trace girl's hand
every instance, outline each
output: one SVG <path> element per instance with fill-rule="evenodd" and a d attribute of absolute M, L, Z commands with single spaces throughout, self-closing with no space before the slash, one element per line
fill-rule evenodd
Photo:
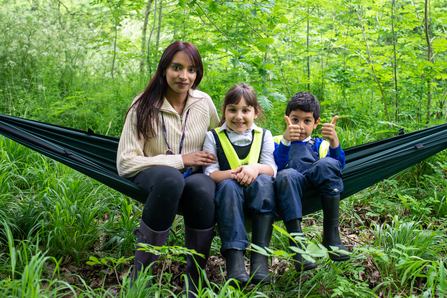
<path fill-rule="evenodd" d="M 185 155 L 182 155 L 183 163 L 185 167 L 196 166 L 208 166 L 217 162 L 217 159 L 215 155 L 211 153 L 203 151 L 196 151 Z"/>
<path fill-rule="evenodd" d="M 259 170 L 257 166 L 255 165 L 248 165 L 246 166 L 242 166 L 233 171 L 232 172 L 232 179 L 234 179 L 241 185 L 248 186 L 257 178 L 259 174 Z"/>

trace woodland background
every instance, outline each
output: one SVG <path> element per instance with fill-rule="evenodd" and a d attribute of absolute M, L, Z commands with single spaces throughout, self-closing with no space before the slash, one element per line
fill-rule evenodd
<path fill-rule="evenodd" d="M 135 96 L 144 89 L 155 70 L 162 51 L 174 40 L 189 41 L 196 45 L 203 58 L 205 74 L 199 89 L 209 94 L 219 111 L 226 90 L 235 83 L 246 82 L 254 87 L 265 111 L 265 120 L 260 124 L 277 135 L 285 129 L 283 118 L 286 102 L 297 91 L 311 91 L 322 103 L 322 121 L 329 121 L 338 114 L 337 130 L 343 148 L 349 147 L 396 135 L 402 127 L 408 132 L 447 122 L 446 96 L 447 2 L 436 0 L 336 0 L 332 1 L 310 0 L 171 1 L 81 0 L 16 1 L 2 0 L 0 4 L 0 113 L 86 130 L 91 127 L 96 133 L 119 137 L 127 109 Z M 183 226 L 181 217 L 177 218 L 166 246 L 162 252 L 165 266 L 159 266 L 159 277 L 150 276 L 154 285 L 147 290 L 142 286 L 130 288 L 127 276 L 134 248 L 133 226 L 138 224 L 143 205 L 73 170 L 0 136 L 0 289 L 0 297 L 170 297 L 179 293 L 183 263 Z M 273 283 L 269 286 L 234 289 L 224 279 L 224 263 L 219 253 L 220 238 L 215 238 L 205 280 L 210 285 L 201 295 L 206 297 L 447 297 L 446 265 L 447 155 L 441 153 L 344 201 L 341 207 L 343 239 L 353 252 L 351 262 L 332 263 L 321 246 L 321 212 L 305 218 L 305 234 L 311 239 L 307 252 L 318 261 L 319 269 L 300 275 L 296 273 L 287 254 L 288 238 L 278 227 L 273 236 L 271 252 Z"/>

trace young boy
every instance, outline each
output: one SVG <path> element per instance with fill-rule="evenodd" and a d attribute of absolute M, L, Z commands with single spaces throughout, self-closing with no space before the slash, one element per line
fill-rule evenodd
<path fill-rule="evenodd" d="M 288 233 L 302 233 L 301 227 L 302 211 L 301 198 L 307 187 L 314 187 L 320 195 L 324 218 L 323 223 L 323 244 L 330 252 L 329 256 L 334 261 L 344 261 L 350 258 L 348 254 L 342 253 L 348 251 L 340 239 L 338 228 L 340 195 L 343 191 L 342 170 L 345 165 L 345 155 L 340 146 L 335 127 L 338 116 L 334 117 L 331 123 L 324 123 L 322 129 L 322 136 L 326 141 L 320 138 L 312 139 L 311 135 L 313 130 L 317 127 L 320 121 L 320 103 L 312 93 L 306 92 L 299 92 L 294 95 L 287 105 L 285 119 L 287 123 L 287 128 L 280 143 L 276 147 L 274 153 L 275 160 L 278 166 L 278 173 L 274 183 L 277 202 L 277 211 L 283 218 Z M 316 267 L 316 263 L 304 259 L 298 252 L 294 257 L 296 271 L 306 271 Z M 338 247 L 338 250 L 332 251 L 331 246 Z M 290 245 L 295 245 L 294 241 L 290 240 Z"/>

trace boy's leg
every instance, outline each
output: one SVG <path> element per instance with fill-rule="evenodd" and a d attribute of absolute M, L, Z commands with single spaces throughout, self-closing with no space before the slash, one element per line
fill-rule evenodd
<path fill-rule="evenodd" d="M 344 189 L 342 177 L 342 169 L 340 163 L 336 160 L 327 156 L 326 158 L 322 158 L 312 164 L 306 172 L 305 175 L 309 182 L 311 186 L 318 190 L 320 195 L 334 196 L 338 195 L 342 193 Z"/>
<path fill-rule="evenodd" d="M 266 175 L 260 175 L 244 190 L 247 210 L 252 216 L 252 243 L 263 248 L 268 247 L 270 242 L 273 228 L 275 204 L 275 195 L 273 185 L 273 177 Z M 262 283 L 270 283 L 271 279 L 269 275 L 268 257 L 252 251 L 251 254 L 250 270 L 251 282 L 255 284 Z"/>
<path fill-rule="evenodd" d="M 349 255 L 342 252 L 348 252 L 348 251 L 341 241 L 338 228 L 339 226 L 339 207 L 340 195 L 343 191 L 342 170 L 339 162 L 332 158 L 322 158 L 313 164 L 306 173 L 306 175 L 311 182 L 312 185 L 317 189 L 320 194 L 324 218 L 323 221 L 323 244 L 330 252 L 329 256 L 334 261 L 344 261 L 350 259 Z M 333 252 L 330 246 L 336 246 L 342 253 Z"/>
<path fill-rule="evenodd" d="M 290 169 L 285 169 L 279 172 L 273 184 L 275 192 L 276 198 L 276 210 L 281 217 L 283 217 L 284 223 L 293 219 L 302 218 L 302 209 L 301 198 L 303 194 L 303 190 L 306 188 L 307 182 L 304 175 L 300 173 L 294 169 L 288 168 Z"/>
<path fill-rule="evenodd" d="M 276 194 L 277 203 L 276 207 L 279 213 L 282 217 L 287 229 L 288 233 L 302 233 L 300 222 L 302 217 L 302 211 L 301 198 L 303 194 L 303 190 L 307 185 L 306 177 L 294 169 L 286 169 L 279 172 L 274 182 L 274 186 Z M 300 272 L 312 269 L 316 267 L 316 263 L 311 262 L 303 259 L 301 255 L 297 253 L 294 257 L 296 270 Z M 294 241 L 290 240 L 290 246 L 298 246 Z M 298 244 L 300 248 L 304 248 L 299 242 Z"/>
<path fill-rule="evenodd" d="M 300 272 L 305 271 L 307 271 L 313 269 L 317 267 L 317 263 L 309 261 L 303 258 L 301 254 L 297 253 L 296 253 L 293 258 L 295 262 L 294 263 L 296 271 Z M 301 219 L 294 219 L 284 223 L 289 234 L 294 233 L 302 233 L 301 224 Z M 296 242 L 291 239 L 289 239 L 289 245 L 291 246 L 295 246 L 303 250 L 307 249 L 306 248 L 301 242 L 297 241 Z"/>
<path fill-rule="evenodd" d="M 244 284 L 250 279 L 245 269 L 244 258 L 244 252 L 249 243 L 247 233 L 245 229 L 245 219 L 243 210 L 244 202 L 244 187 L 240 185 L 234 179 L 228 179 L 221 182 L 217 185 L 215 197 L 216 205 L 216 218 L 219 234 L 222 242 L 221 253 L 226 258 L 227 274 L 228 279 L 233 278 Z"/>

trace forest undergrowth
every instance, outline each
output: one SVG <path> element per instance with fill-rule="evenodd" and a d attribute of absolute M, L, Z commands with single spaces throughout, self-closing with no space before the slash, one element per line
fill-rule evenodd
<path fill-rule="evenodd" d="M 143 90 L 154 72 L 163 49 L 176 40 L 190 41 L 197 46 L 203 60 L 205 74 L 199 88 L 210 95 L 219 111 L 225 93 L 231 85 L 245 81 L 254 87 L 265 114 L 258 124 L 278 136 L 285 130 L 284 113 L 287 100 L 296 92 L 310 91 L 318 97 L 322 106 L 322 124 L 339 115 L 336 126 L 342 149 L 396 136 L 401 129 L 406 133 L 445 123 L 447 118 L 446 57 L 447 47 L 445 2 L 424 0 L 378 1 L 369 0 L 357 1 L 221 0 L 148 0 L 122 1 L 80 0 L 42 1 L 0 0 L 0 113 L 117 137 L 121 134 L 126 112 L 133 98 Z M 184 248 L 184 228 L 182 216 L 177 216 L 153 274 L 142 275 L 131 289 L 128 274 L 132 267 L 136 240 L 132 232 L 141 219 L 142 204 L 70 168 L 0 136 L 0 297 L 175 297 L 182 290 L 185 255 L 192 252 Z M 216 235 L 201 283 L 199 297 L 447 297 L 447 152 L 443 151 L 342 201 L 340 211 L 340 230 L 343 242 L 352 254 L 349 262 L 332 262 L 321 243 L 322 212 L 317 212 L 303 218 L 303 230 L 307 240 L 305 256 L 316 260 L 318 268 L 300 275 L 294 269 L 288 236 L 281 222 L 276 222 L 270 248 L 262 252 L 269 255 L 272 284 L 234 288 L 225 278 L 225 262 L 219 252 L 220 238 Z M 246 255 L 247 269 L 249 265 L 249 250 Z M 322 135 L 318 128 L 314 136 Z"/>
<path fill-rule="evenodd" d="M 130 289 L 128 274 L 132 263 L 135 241 L 132 231 L 141 218 L 142 204 L 135 201 L 61 164 L 2 137 L 0 141 L 1 164 L 0 195 L 0 255 L 0 279 L 1 297 L 172 297 L 180 293 L 185 265 L 185 254 L 182 217 L 176 218 L 166 244 L 161 251 L 161 261 L 155 268 L 156 275 L 147 275 Z M 447 248 L 447 185 L 446 181 L 447 157 L 444 151 L 411 168 L 342 201 L 340 230 L 344 243 L 352 252 L 350 262 L 332 262 L 321 245 L 322 221 L 321 211 L 310 215 L 303 220 L 304 232 L 308 238 L 307 253 L 318 262 L 318 269 L 302 274 L 295 272 L 288 247 L 288 237 L 281 222 L 277 222 L 269 251 L 273 281 L 270 286 L 248 286 L 242 289 L 232 288 L 225 279 L 225 262 L 219 252 L 220 238 L 215 237 L 203 284 L 207 284 L 200 297 L 440 297 L 447 295 L 445 256 Z M 347 130 L 340 129 L 341 139 Z M 149 282 L 153 283 L 150 288 L 144 289 Z M 249 251 L 246 261 L 249 267 Z"/>

